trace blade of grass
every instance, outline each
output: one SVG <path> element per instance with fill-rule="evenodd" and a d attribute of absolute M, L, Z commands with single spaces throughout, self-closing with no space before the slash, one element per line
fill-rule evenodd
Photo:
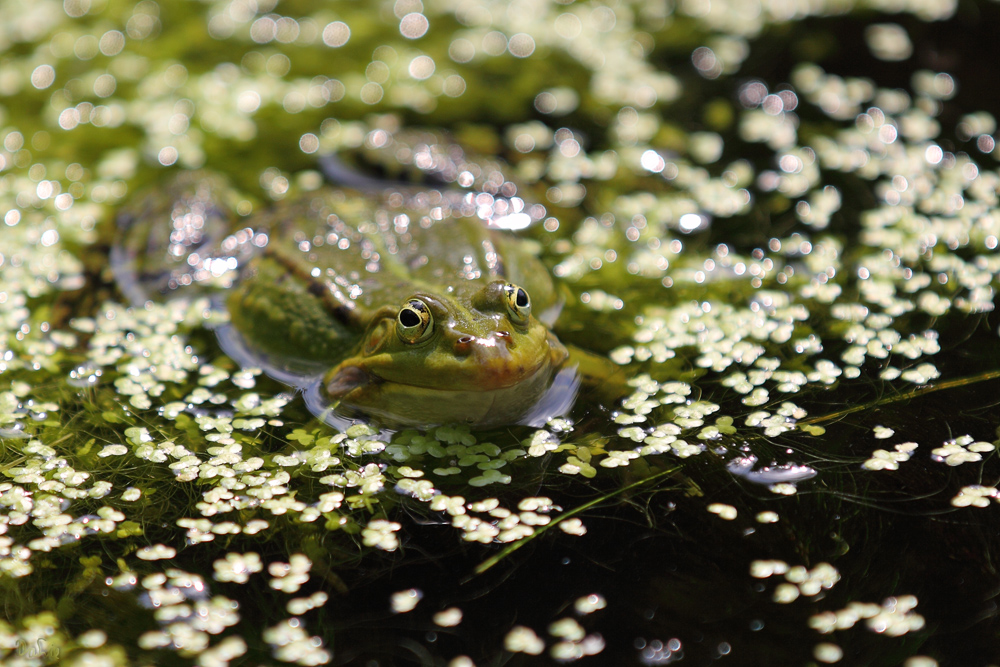
<path fill-rule="evenodd" d="M 557 517 L 548 524 L 537 529 L 531 535 L 512 543 L 490 558 L 477 565 L 474 571 L 476 575 L 484 573 L 488 570 L 535 538 L 540 536 L 550 529 L 575 515 L 628 491 L 654 482 L 664 477 L 678 472 L 683 467 L 678 465 L 664 470 L 615 490 L 597 497 Z"/>
<path fill-rule="evenodd" d="M 923 396 L 928 394 L 996 379 L 1000 379 L 1000 370 L 992 370 L 978 374 L 922 387 L 909 392 L 881 398 L 871 402 L 860 404 L 834 412 L 805 419 L 797 422 L 799 426 L 834 420 L 853 413 L 867 410 L 885 405 L 904 401 Z"/>

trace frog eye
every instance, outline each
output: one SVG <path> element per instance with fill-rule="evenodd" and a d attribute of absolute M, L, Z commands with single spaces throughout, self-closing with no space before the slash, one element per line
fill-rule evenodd
<path fill-rule="evenodd" d="M 503 288 L 508 314 L 513 323 L 523 325 L 527 324 L 531 313 L 531 306 L 530 299 L 526 290 L 516 285 L 507 283 Z"/>
<path fill-rule="evenodd" d="M 411 299 L 400 309 L 396 319 L 396 332 L 404 342 L 412 344 L 425 340 L 433 332 L 431 312 L 425 303 L 418 299 Z"/>

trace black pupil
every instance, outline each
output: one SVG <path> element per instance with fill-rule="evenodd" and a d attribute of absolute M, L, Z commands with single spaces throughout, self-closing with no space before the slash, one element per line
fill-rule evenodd
<path fill-rule="evenodd" d="M 414 309 L 410 308 L 406 308 L 400 311 L 398 318 L 400 322 L 404 327 L 409 328 L 415 327 L 419 325 L 421 321 L 421 319 Z"/>
<path fill-rule="evenodd" d="M 527 293 L 522 289 L 518 288 L 516 295 L 516 303 L 519 307 L 523 308 L 527 307 L 529 302 Z"/>

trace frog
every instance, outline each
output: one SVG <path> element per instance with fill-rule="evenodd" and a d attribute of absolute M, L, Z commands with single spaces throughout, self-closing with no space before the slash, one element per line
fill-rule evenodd
<path fill-rule="evenodd" d="M 398 136 L 377 129 L 366 137 L 366 147 L 423 175 L 423 183 L 382 179 L 356 173 L 335 156 L 322 163 L 329 183 L 291 196 L 247 217 L 233 216 L 234 200 L 225 178 L 207 171 L 182 172 L 164 191 L 154 189 L 139 195 L 118 217 L 121 238 L 112 261 L 126 296 L 139 303 L 151 292 L 169 294 L 212 282 L 220 290 L 230 324 L 217 332 L 223 350 L 243 365 L 259 367 L 282 382 L 303 389 L 310 409 L 328 421 L 357 417 L 390 428 L 455 424 L 484 428 L 518 424 L 538 425 L 570 409 L 581 383 L 569 350 L 552 330 L 565 298 L 530 242 L 510 232 L 537 222 L 546 215 L 543 207 L 526 203 L 497 163 L 470 160 L 456 143 L 428 134 Z"/>

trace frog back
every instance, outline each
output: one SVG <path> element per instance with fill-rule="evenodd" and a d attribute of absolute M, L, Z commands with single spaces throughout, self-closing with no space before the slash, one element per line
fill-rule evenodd
<path fill-rule="evenodd" d="M 226 180 L 219 175 L 203 171 L 189 171 L 178 174 L 164 186 L 144 190 L 119 211 L 115 219 L 110 264 L 120 290 L 131 303 L 136 304 L 182 292 L 189 295 L 201 287 L 226 288 L 232 285 L 237 276 L 236 268 L 253 254 L 253 238 L 245 231 L 237 236 L 231 236 L 239 227 L 233 214 L 237 196 Z"/>
<path fill-rule="evenodd" d="M 526 288 L 538 313 L 551 308 L 558 302 L 554 283 L 531 243 L 500 230 L 492 229 L 467 206 L 463 194 L 439 191 L 399 193 L 376 197 L 333 188 L 320 191 L 274 210 L 268 249 L 301 276 L 309 276 L 314 285 L 311 289 L 329 300 L 328 307 L 337 309 L 345 327 L 360 332 L 381 307 L 399 306 L 415 292 L 450 293 L 464 292 L 501 279 Z"/>

